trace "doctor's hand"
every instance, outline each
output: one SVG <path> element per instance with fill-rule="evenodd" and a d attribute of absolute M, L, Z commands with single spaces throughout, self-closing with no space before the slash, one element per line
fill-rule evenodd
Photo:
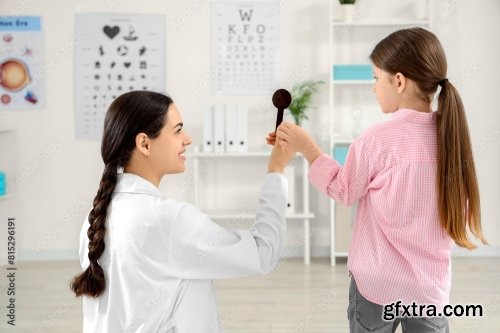
<path fill-rule="evenodd" d="M 276 138 L 276 134 L 275 132 L 272 132 L 268 133 L 268 134 L 266 138 L 267 144 L 274 146 L 275 144 Z"/>
<path fill-rule="evenodd" d="M 316 158 L 320 156 L 322 152 L 318 145 L 314 141 L 312 137 L 302 128 L 292 123 L 286 122 L 282 122 L 275 133 L 269 133 L 266 139 L 268 144 L 276 145 L 276 140 L 278 140 L 278 144 L 290 151 L 302 153 L 311 165 Z"/>
<path fill-rule="evenodd" d="M 268 173 L 276 172 L 283 173 L 285 168 L 287 164 L 296 153 L 285 148 L 278 144 L 274 145 L 269 162 L 268 167 Z"/>
<path fill-rule="evenodd" d="M 277 137 L 282 140 L 281 145 L 285 146 L 291 150 L 302 153 L 302 155 L 313 142 L 314 142 L 311 136 L 302 128 L 292 123 L 286 122 L 282 122 L 275 132 L 270 132 L 266 138 L 267 143 L 274 146 L 276 142 Z"/>

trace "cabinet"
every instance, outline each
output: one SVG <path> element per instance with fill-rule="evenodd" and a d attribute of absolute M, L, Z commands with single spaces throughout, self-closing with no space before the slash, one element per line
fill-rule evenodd
<path fill-rule="evenodd" d="M 270 151 L 238 153 L 210 153 L 200 152 L 196 150 L 188 155 L 193 161 L 193 172 L 192 170 L 193 179 L 194 205 L 204 210 L 204 206 L 202 201 L 203 196 L 210 195 L 207 189 L 201 189 L 200 184 L 201 164 L 209 160 L 211 167 L 216 168 L 221 164 L 225 164 L 230 163 L 235 160 L 248 160 L 257 159 L 262 160 L 262 163 L 266 163 L 270 156 Z M 301 191 L 295 194 L 296 200 L 301 199 L 302 203 L 301 211 L 292 213 L 286 215 L 287 224 L 289 225 L 295 221 L 301 221 L 303 225 L 303 233 L 304 231 L 303 242 L 299 245 L 303 245 L 303 256 L 304 264 L 310 264 L 310 221 L 315 215 L 310 211 L 309 196 L 309 184 L 307 176 L 309 165 L 307 160 L 301 154 L 294 157 L 294 164 L 302 169 L 300 175 L 294 175 L 301 177 Z M 211 219 L 216 220 L 254 220 L 255 216 L 254 212 L 247 211 L 237 212 L 232 212 L 225 210 L 223 211 L 211 211 L 207 212 Z M 245 186 L 243 178 L 241 186 Z M 255 193 L 255 200 L 257 197 L 257 193 Z"/>
<path fill-rule="evenodd" d="M 0 231 L 0 238 L 2 240 L 2 244 L 6 244 L 3 241 L 7 239 L 7 224 L 8 218 L 16 218 L 17 216 L 16 196 L 17 188 L 21 184 L 17 176 L 17 158 L 17 133 L 16 128 L 9 123 L 4 119 L 0 119 L 0 170 L 6 174 L 6 194 L 1 196 L 0 197 L 0 219 L 2 227 Z M 3 249 L 0 252 L 0 266 L 7 264 L 7 251 Z"/>
<path fill-rule="evenodd" d="M 8 123 L 5 122 L 5 120 L 0 120 L 0 150 L 2 153 L 0 157 L 0 171 L 6 173 L 6 178 L 7 194 L 0 196 L 0 203 L 7 202 L 15 197 L 15 181 L 14 183 L 16 169 L 15 165 L 16 157 L 15 145 L 14 147 L 16 133 L 15 128 Z"/>
<path fill-rule="evenodd" d="M 403 28 L 419 26 L 430 29 L 432 20 L 431 9 L 432 0 L 420 1 L 379 1 L 376 5 L 369 0 L 360 0 L 356 2 L 353 18 L 351 22 L 344 22 L 337 19 L 340 15 L 340 5 L 338 0 L 330 0 L 329 7 L 329 55 L 330 65 L 329 88 L 329 153 L 333 155 L 334 149 L 339 146 L 348 146 L 364 129 L 384 119 L 372 91 L 373 80 L 369 79 L 334 79 L 334 66 L 343 65 L 369 65 L 369 55 L 376 43 L 392 32 Z M 330 251 L 331 265 L 334 266 L 337 258 L 347 257 L 355 208 L 340 207 L 331 199 L 329 208 L 330 224 Z"/>

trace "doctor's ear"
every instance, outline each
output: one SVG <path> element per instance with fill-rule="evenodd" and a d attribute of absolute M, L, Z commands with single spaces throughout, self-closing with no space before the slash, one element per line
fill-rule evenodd
<path fill-rule="evenodd" d="M 401 73 L 399 72 L 395 74 L 394 79 L 395 84 L 397 89 L 397 93 L 400 94 L 404 91 L 405 87 L 406 87 L 407 81 L 406 77 Z"/>
<path fill-rule="evenodd" d="M 150 148 L 150 140 L 148 136 L 144 133 L 139 133 L 136 137 L 135 141 L 136 147 L 140 153 L 145 154 L 143 155 L 149 156 L 150 152 L 149 150 Z"/>

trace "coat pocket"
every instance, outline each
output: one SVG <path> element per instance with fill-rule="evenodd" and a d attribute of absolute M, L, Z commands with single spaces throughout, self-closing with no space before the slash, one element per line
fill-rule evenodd
<path fill-rule="evenodd" d="M 170 319 L 163 323 L 159 326 L 155 333 L 174 333 L 175 322 L 173 318 L 170 318 Z"/>

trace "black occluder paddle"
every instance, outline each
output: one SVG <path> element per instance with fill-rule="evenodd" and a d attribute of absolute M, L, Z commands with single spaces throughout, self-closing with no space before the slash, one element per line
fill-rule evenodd
<path fill-rule="evenodd" d="M 283 116 L 284 110 L 290 106 L 292 99 L 291 94 L 285 89 L 279 89 L 273 94 L 272 101 L 274 105 L 278 110 L 276 123 L 275 130 L 276 131 L 278 127 L 281 123 L 283 120 Z"/>

